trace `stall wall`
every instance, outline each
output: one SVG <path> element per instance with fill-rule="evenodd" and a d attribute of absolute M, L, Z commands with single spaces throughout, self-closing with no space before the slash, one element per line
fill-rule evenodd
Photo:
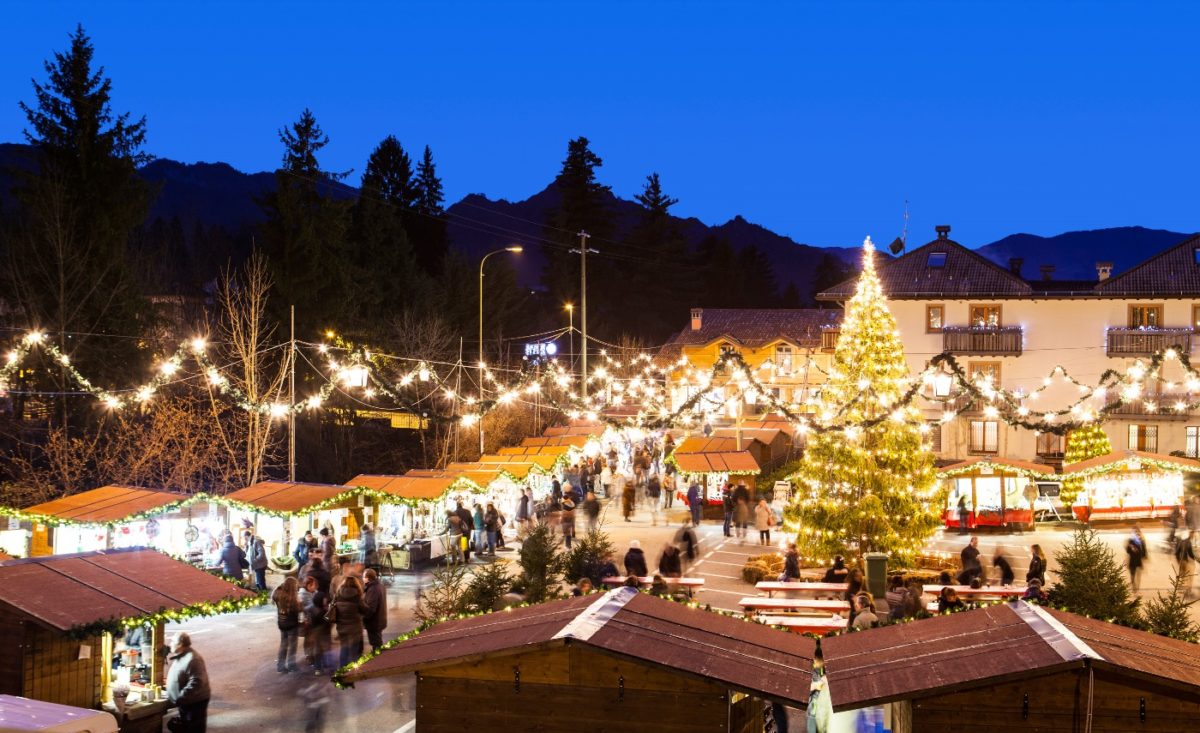
<path fill-rule="evenodd" d="M 69 639 L 65 636 L 27 623 L 23 633 L 24 643 L 22 671 L 23 685 L 22 696 L 44 701 L 87 708 L 97 707 L 101 699 L 101 675 L 102 669 L 100 637 L 92 637 L 83 641 Z M 86 658 L 80 659 L 81 647 L 88 649 Z"/>
<path fill-rule="evenodd" d="M 20 696 L 24 694 L 23 677 L 23 661 L 24 645 L 15 642 L 23 638 L 25 632 L 23 624 L 19 618 L 13 615 L 0 611 L 0 639 L 4 640 L 0 648 L 0 694 Z"/>

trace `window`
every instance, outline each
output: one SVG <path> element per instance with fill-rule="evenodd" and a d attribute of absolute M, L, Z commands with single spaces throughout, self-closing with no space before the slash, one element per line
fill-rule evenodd
<path fill-rule="evenodd" d="M 1136 304 L 1129 306 L 1129 326 L 1132 328 L 1157 328 L 1162 326 L 1163 322 L 1163 305 L 1152 305 Z"/>
<path fill-rule="evenodd" d="M 839 330 L 827 329 L 822 332 L 822 338 L 821 349 L 829 351 L 835 350 L 839 334 Z"/>
<path fill-rule="evenodd" d="M 1036 454 L 1041 457 L 1060 458 L 1064 456 L 1064 437 L 1050 433 L 1037 433 Z"/>
<path fill-rule="evenodd" d="M 719 348 L 719 353 L 722 357 L 738 353 L 737 347 L 733 345 L 726 342 L 721 344 Z"/>
<path fill-rule="evenodd" d="M 998 453 L 999 422 L 995 421 L 972 420 L 970 424 L 970 441 L 969 450 L 974 453 Z"/>
<path fill-rule="evenodd" d="M 942 331 L 944 324 L 944 314 L 945 310 L 944 305 L 926 305 L 926 333 L 937 333 Z"/>
<path fill-rule="evenodd" d="M 790 375 L 793 370 L 793 349 L 791 345 L 781 344 L 776 346 L 775 353 L 775 363 L 777 373 L 781 375 Z"/>
<path fill-rule="evenodd" d="M 1200 264 L 1200 247 L 1196 247 L 1193 251 L 1194 259 L 1197 264 Z"/>
<path fill-rule="evenodd" d="M 1193 329 L 1200 330 L 1200 305 L 1193 305 L 1192 310 L 1192 325 Z"/>
<path fill-rule="evenodd" d="M 989 361 L 985 362 L 981 361 L 972 361 L 968 363 L 967 374 L 974 382 L 984 378 L 989 378 L 993 387 L 1000 388 L 1000 383 L 1001 369 L 1000 362 Z"/>
<path fill-rule="evenodd" d="M 926 442 L 929 449 L 933 452 L 942 452 L 942 424 L 940 420 L 929 420 L 927 423 L 928 430 L 926 434 Z"/>
<path fill-rule="evenodd" d="M 1185 428 L 1185 456 L 1191 458 L 1196 458 L 1200 457 L 1200 426 L 1189 426 Z"/>
<path fill-rule="evenodd" d="M 946 263 L 947 253 L 945 252 L 930 252 L 927 261 L 927 266 L 931 268 L 944 268 Z"/>
<path fill-rule="evenodd" d="M 989 304 L 985 305 L 970 305 L 970 322 L 971 327 L 997 327 L 1001 325 L 1001 306 L 997 304 Z"/>
<path fill-rule="evenodd" d="M 1149 452 L 1157 452 L 1158 425 L 1138 425 L 1134 424 L 1129 426 L 1128 433 L 1128 449 Z"/>

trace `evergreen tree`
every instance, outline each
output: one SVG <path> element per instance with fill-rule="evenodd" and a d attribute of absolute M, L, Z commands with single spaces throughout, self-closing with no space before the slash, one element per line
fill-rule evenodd
<path fill-rule="evenodd" d="M 625 267 L 625 297 L 616 300 L 617 322 L 653 343 L 660 343 L 676 331 L 686 319 L 694 286 L 690 278 L 688 247 L 676 220 L 671 215 L 669 210 L 678 200 L 664 194 L 658 172 L 646 177 L 643 191 L 634 198 L 642 207 L 639 218 L 624 243 L 630 256 L 638 259 Z"/>
<path fill-rule="evenodd" d="M 920 431 L 924 419 L 914 406 L 895 407 L 910 380 L 903 349 L 874 268 L 874 249 L 868 239 L 864 246 L 864 268 L 844 316 L 827 382 L 822 391 L 818 417 L 846 425 L 845 431 L 819 432 L 810 437 L 799 473 L 800 488 L 786 514 L 790 523 L 799 525 L 798 543 L 804 556 L 824 561 L 836 554 L 859 555 L 868 552 L 884 552 L 900 558 L 912 557 L 938 528 L 941 502 L 934 472 L 934 462 Z M 888 418 L 871 427 L 861 427 L 864 420 Z"/>
<path fill-rule="evenodd" d="M 418 263 L 427 274 L 434 276 L 439 275 L 449 249 L 449 240 L 442 183 L 437 174 L 430 147 L 426 146 L 413 183 L 412 215 L 406 218 L 405 227 L 413 247 Z"/>
<path fill-rule="evenodd" d="M 612 232 L 611 215 L 608 206 L 611 195 L 610 187 L 600 184 L 596 178 L 596 170 L 603 165 L 602 159 L 591 150 L 586 136 L 569 141 L 566 159 L 553 185 L 559 196 L 558 205 L 549 213 L 544 238 L 554 243 L 542 245 L 545 261 L 542 280 L 550 295 L 550 302 L 558 306 L 567 302 L 580 302 L 580 256 L 569 251 L 579 246 L 578 232 L 585 231 L 593 237 L 591 246 L 595 246 L 594 240 L 608 238 Z M 611 286 L 615 283 L 607 275 L 606 261 L 591 256 L 589 260 L 589 289 L 594 288 L 597 281 Z M 603 317 L 600 312 L 592 312 L 588 317 Z"/>
<path fill-rule="evenodd" d="M 352 286 L 352 273 L 348 267 L 346 240 L 349 204 L 332 198 L 334 184 L 348 173 L 332 173 L 321 168 L 317 155 L 330 142 L 307 107 L 295 123 L 278 131 L 284 150 L 281 168 L 276 171 L 277 189 L 259 202 L 268 218 L 262 228 L 262 250 L 268 256 L 277 295 L 272 301 L 281 322 L 289 305 L 295 305 L 298 322 L 318 330 L 340 323 L 350 300 L 360 295 Z"/>
<path fill-rule="evenodd" d="M 1187 595 L 1190 577 L 1176 574 L 1170 577 L 1171 590 L 1166 596 L 1160 591 L 1154 598 L 1148 601 L 1143 611 L 1143 616 L 1147 629 L 1153 633 L 1193 643 L 1200 641 L 1200 626 L 1193 620 L 1190 608 L 1197 600 L 1187 600 Z"/>
<path fill-rule="evenodd" d="M 1059 578 L 1049 591 L 1049 599 L 1052 604 L 1063 607 L 1072 612 L 1098 619 L 1111 621 L 1125 625 L 1137 625 L 1138 599 L 1133 597 L 1127 584 L 1124 570 L 1116 560 L 1113 552 L 1090 527 L 1075 531 L 1072 543 L 1063 546 L 1054 554 L 1058 569 L 1051 572 Z"/>
<path fill-rule="evenodd" d="M 1106 455 L 1112 452 L 1112 447 L 1107 435 L 1099 423 L 1093 423 L 1070 432 L 1067 438 L 1064 454 L 1064 468 L 1078 462 L 1094 457 Z M 1066 478 L 1062 483 L 1060 497 L 1065 506 L 1071 507 L 1083 487 L 1083 478 Z"/>
<path fill-rule="evenodd" d="M 519 551 L 519 564 L 522 571 L 518 582 L 524 590 L 525 600 L 530 603 L 537 603 L 561 597 L 560 587 L 563 558 L 558 551 L 558 540 L 552 528 L 543 522 L 538 522 L 527 534 Z"/>
<path fill-rule="evenodd" d="M 755 245 L 750 245 L 737 252 L 736 278 L 738 307 L 749 308 L 770 308 L 777 307 L 779 302 L 778 280 L 769 257 Z"/>
<path fill-rule="evenodd" d="M 719 308 L 739 307 L 742 301 L 741 282 L 737 257 L 729 241 L 716 235 L 708 235 L 698 244 L 696 257 L 699 264 L 698 288 L 692 299 L 692 305 Z"/>
<path fill-rule="evenodd" d="M 94 62 L 94 46 L 80 25 L 71 36 L 69 48 L 44 63 L 46 82 L 33 81 L 34 102 L 19 104 L 29 124 L 23 135 L 34 150 L 28 170 L 20 173 L 17 189 L 18 208 L 7 237 L 6 295 L 24 321 L 14 325 L 55 331 L 52 337 L 73 362 L 99 385 L 114 385 L 147 359 L 135 338 L 104 338 L 110 336 L 138 337 L 146 326 L 144 302 L 128 259 L 131 234 L 144 222 L 153 193 L 136 175 L 137 168 L 151 159 L 143 150 L 146 132 L 145 118 L 133 120 L 129 113 L 115 114 L 111 105 L 112 82 Z M 61 390 L 69 385 L 59 379 L 54 386 Z"/>
<path fill-rule="evenodd" d="M 818 263 L 813 275 L 812 292 L 814 298 L 811 304 L 816 305 L 815 295 L 831 288 L 849 279 L 854 276 L 854 268 L 839 258 L 829 253 L 824 253 Z"/>

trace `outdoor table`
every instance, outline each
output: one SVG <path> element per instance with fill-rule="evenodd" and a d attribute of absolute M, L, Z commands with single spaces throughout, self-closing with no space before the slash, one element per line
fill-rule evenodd
<path fill-rule="evenodd" d="M 683 588 L 687 590 L 689 596 L 693 595 L 695 591 L 702 590 L 705 582 L 703 578 L 697 577 L 664 577 L 663 580 L 668 586 L 673 586 Z M 602 579 L 603 584 L 613 587 L 622 586 L 625 581 L 625 577 L 607 577 Z M 642 586 L 649 586 L 653 584 L 654 578 L 650 576 L 639 577 L 639 581 Z"/>
<path fill-rule="evenodd" d="M 767 625 L 781 626 L 794 633 L 808 633 L 823 634 L 833 631 L 839 631 L 847 628 L 849 622 L 844 618 L 823 618 L 799 616 L 759 616 L 758 620 Z"/>
<path fill-rule="evenodd" d="M 792 613 L 816 612 L 825 615 L 837 612 L 849 612 L 849 604 L 844 600 L 803 599 L 760 597 L 743 597 L 738 604 L 743 608 L 748 616 L 757 612 Z"/>
<path fill-rule="evenodd" d="M 760 581 L 755 587 L 760 591 L 765 591 L 770 598 L 777 591 L 816 596 L 840 596 L 844 594 L 847 588 L 847 583 L 803 582 Z"/>
<path fill-rule="evenodd" d="M 994 599 L 1002 599 L 1012 597 L 1018 597 L 1025 592 L 1025 588 L 1012 586 L 986 586 L 979 588 L 973 588 L 969 586 L 953 585 L 949 586 L 935 585 L 925 585 L 923 591 L 927 594 L 939 596 L 943 588 L 947 587 L 953 589 L 959 597 L 965 600 Z"/>

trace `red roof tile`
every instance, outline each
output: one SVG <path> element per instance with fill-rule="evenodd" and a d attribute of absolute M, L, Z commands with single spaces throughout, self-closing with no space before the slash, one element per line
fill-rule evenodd
<path fill-rule="evenodd" d="M 675 335 L 662 349 L 663 355 L 678 356 L 683 346 L 704 346 L 723 339 L 747 348 L 760 348 L 775 341 L 782 340 L 802 348 L 818 348 L 821 344 L 821 335 L 824 328 L 838 326 L 842 313 L 836 309 L 737 309 L 701 308 L 701 328 L 693 329 L 689 326 Z"/>
<path fill-rule="evenodd" d="M 81 523 L 95 523 L 100 524 L 117 522 L 130 516 L 154 510 L 188 498 L 185 494 L 127 486 L 110 485 L 71 495 L 29 507 L 23 510 L 27 513 L 55 517 Z"/>
<path fill-rule="evenodd" d="M 296 513 L 322 503 L 350 490 L 346 485 L 291 482 L 264 481 L 228 494 L 225 498 L 258 507 L 269 512 L 283 512 Z"/>
<path fill-rule="evenodd" d="M 348 481 L 346 487 L 362 487 L 371 489 L 404 499 L 417 500 L 427 500 L 436 499 L 448 492 L 458 478 L 453 476 L 420 476 L 372 475 L 362 474 Z"/>
<path fill-rule="evenodd" d="M 1146 260 L 1121 274 L 1098 283 L 1093 289 L 1099 294 L 1118 297 L 1139 296 L 1194 296 L 1200 293 L 1200 264 L 1197 260 L 1195 249 L 1200 246 L 1200 234 L 1189 238 L 1170 248 Z"/>

